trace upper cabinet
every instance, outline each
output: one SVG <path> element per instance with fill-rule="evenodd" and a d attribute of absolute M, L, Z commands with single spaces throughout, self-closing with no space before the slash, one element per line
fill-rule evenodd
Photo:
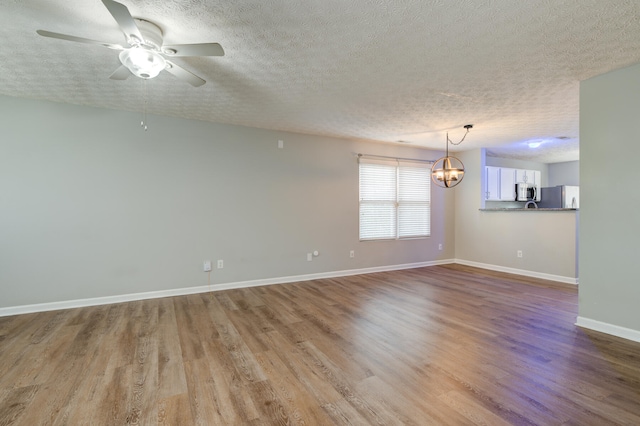
<path fill-rule="evenodd" d="M 516 183 L 526 183 L 530 186 L 536 186 L 538 190 L 536 198 L 539 202 L 539 190 L 541 183 L 541 172 L 536 170 L 525 170 L 501 167 L 485 166 L 485 201 L 515 201 L 517 196 L 516 191 Z"/>
<path fill-rule="evenodd" d="M 516 173 L 516 169 L 486 166 L 485 175 L 485 200 L 492 201 L 514 201 L 516 198 L 515 185 Z"/>
<path fill-rule="evenodd" d="M 517 170 L 510 168 L 500 168 L 500 201 L 513 201 L 517 198 L 516 189 L 516 174 Z"/>
<path fill-rule="evenodd" d="M 491 201 L 500 201 L 500 168 L 498 167 L 487 166 L 485 170 L 485 199 Z"/>
<path fill-rule="evenodd" d="M 516 169 L 516 183 L 527 183 L 527 184 L 540 187 L 541 185 L 541 172 L 532 170 L 524 170 Z"/>

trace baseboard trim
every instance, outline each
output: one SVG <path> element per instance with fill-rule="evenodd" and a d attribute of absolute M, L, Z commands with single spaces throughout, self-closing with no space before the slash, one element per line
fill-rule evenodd
<path fill-rule="evenodd" d="M 290 276 L 226 283 L 215 284 L 202 286 L 145 292 L 83 299 L 25 305 L 10 307 L 0 308 L 0 317 L 31 313 L 84 307 L 151 299 L 177 296 L 226 290 L 278 284 L 282 284 L 348 276 L 417 268 L 454 263 L 452 259 L 442 260 L 364 268 L 359 269 L 343 270 L 320 273 Z"/>
<path fill-rule="evenodd" d="M 640 343 L 640 331 L 603 322 L 579 316 L 578 315 L 575 325 L 581 327 L 611 335 Z"/>
<path fill-rule="evenodd" d="M 577 285 L 578 283 L 578 278 L 568 277 L 549 274 L 513 268 L 506 267 L 495 265 L 482 263 L 460 259 L 455 259 L 455 263 L 463 265 L 481 268 L 495 271 L 508 273 L 542 279 L 565 283 Z"/>

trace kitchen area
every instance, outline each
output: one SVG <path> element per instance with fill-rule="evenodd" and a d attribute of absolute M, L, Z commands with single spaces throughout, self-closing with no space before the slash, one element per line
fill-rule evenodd
<path fill-rule="evenodd" d="M 484 148 L 459 153 L 467 170 L 463 184 L 456 187 L 456 224 L 455 237 L 457 262 L 478 267 L 574 284 L 578 284 L 578 252 L 579 210 L 581 201 L 579 190 L 579 161 L 548 163 L 500 157 L 489 155 Z"/>
<path fill-rule="evenodd" d="M 509 167 L 485 166 L 483 182 L 484 186 L 484 192 L 485 210 L 527 210 L 531 209 L 554 210 L 577 210 L 579 206 L 579 185 L 560 184 L 553 186 L 543 186 L 541 170 L 528 170 Z M 545 171 L 548 175 L 548 165 Z"/>

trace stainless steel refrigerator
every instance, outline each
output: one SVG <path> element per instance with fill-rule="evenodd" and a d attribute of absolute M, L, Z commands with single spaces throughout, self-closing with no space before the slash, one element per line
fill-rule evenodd
<path fill-rule="evenodd" d="M 579 209 L 579 186 L 575 186 L 561 185 L 562 186 L 548 187 L 540 188 L 541 194 L 541 200 L 537 202 L 538 208 L 560 208 Z"/>

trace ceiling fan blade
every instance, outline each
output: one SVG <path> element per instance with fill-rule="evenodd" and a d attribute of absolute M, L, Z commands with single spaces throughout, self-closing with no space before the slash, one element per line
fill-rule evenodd
<path fill-rule="evenodd" d="M 206 81 L 187 70 L 169 61 L 166 61 L 168 65 L 166 71 L 172 74 L 179 79 L 188 83 L 195 87 L 203 86 L 206 82 Z"/>
<path fill-rule="evenodd" d="M 167 45 L 163 45 L 162 52 L 168 56 L 224 56 L 224 51 L 221 45 L 217 43 L 204 43 L 200 44 L 187 44 Z"/>
<path fill-rule="evenodd" d="M 36 30 L 37 34 L 46 37 L 76 42 L 88 44 L 100 45 L 112 49 L 117 50 L 121 50 L 124 48 L 122 46 L 115 44 L 108 43 L 69 35 L 42 30 Z"/>
<path fill-rule="evenodd" d="M 122 65 L 114 71 L 110 76 L 109 78 L 115 80 L 126 80 L 131 74 L 131 73 L 128 68 L 123 65 Z"/>
<path fill-rule="evenodd" d="M 128 9 L 125 5 L 112 0 L 102 0 L 103 3 L 112 15 L 122 30 L 128 38 L 133 37 L 138 39 L 138 41 L 143 41 L 144 39 Z"/>

